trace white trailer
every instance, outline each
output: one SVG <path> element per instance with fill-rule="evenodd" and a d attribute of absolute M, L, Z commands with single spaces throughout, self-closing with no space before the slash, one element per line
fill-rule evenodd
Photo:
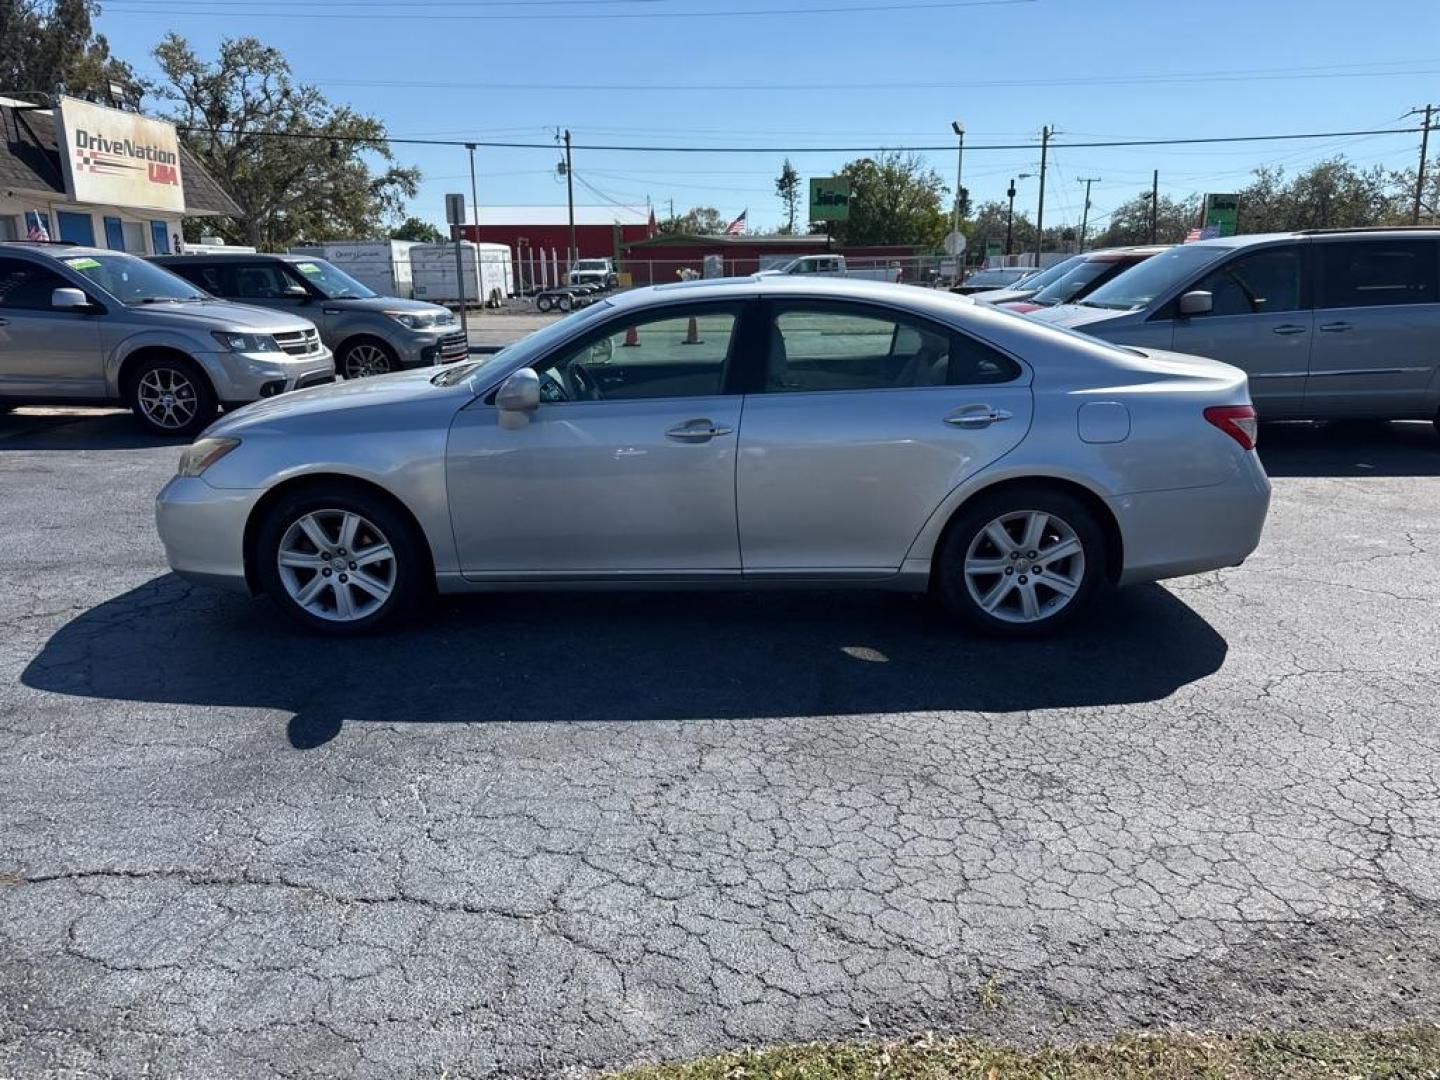
<path fill-rule="evenodd" d="M 414 241 L 392 240 L 346 242 L 327 242 L 290 248 L 290 253 L 313 256 L 327 260 L 382 296 L 413 298 L 410 251 L 418 245 Z"/>
<path fill-rule="evenodd" d="M 498 291 L 503 298 L 514 294 L 514 279 L 509 245 L 489 243 L 476 244 L 466 241 L 460 244 L 465 302 L 469 305 L 477 305 L 488 300 L 493 291 Z M 409 251 L 412 273 L 413 298 L 434 303 L 457 303 L 460 297 L 456 273 L 456 247 L 454 243 L 417 244 Z"/>

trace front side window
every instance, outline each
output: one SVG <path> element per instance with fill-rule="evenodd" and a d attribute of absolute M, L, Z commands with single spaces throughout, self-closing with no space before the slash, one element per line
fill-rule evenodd
<path fill-rule="evenodd" d="M 46 267 L 25 260 L 0 258 L 0 310 L 50 310 L 52 293 L 55 289 L 73 287 L 71 283 Z"/>
<path fill-rule="evenodd" d="M 771 323 L 764 388 L 769 393 L 820 391 L 893 389 L 1007 381 L 1020 373 L 1017 365 L 1001 353 L 965 335 L 907 316 L 841 305 L 798 305 L 780 310 Z"/>
<path fill-rule="evenodd" d="M 1263 249 L 1234 259 L 1207 275 L 1194 285 L 1192 289 L 1211 292 L 1213 305 L 1210 316 L 1241 315 L 1295 311 L 1301 307 L 1302 252 L 1298 245 Z"/>
<path fill-rule="evenodd" d="M 541 399 L 552 403 L 708 396 L 722 394 L 741 307 L 738 303 L 685 309 L 681 312 L 652 312 L 612 324 L 534 365 L 541 382 Z"/>
<path fill-rule="evenodd" d="M 1440 302 L 1440 268 L 1436 265 L 1440 247 L 1433 240 L 1392 240 L 1327 242 L 1318 245 L 1320 265 L 1320 307 L 1340 308 L 1430 303 Z"/>

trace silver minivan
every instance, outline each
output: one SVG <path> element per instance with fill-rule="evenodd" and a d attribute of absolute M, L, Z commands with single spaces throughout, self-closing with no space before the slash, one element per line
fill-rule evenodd
<path fill-rule="evenodd" d="M 244 303 L 293 312 L 312 321 L 335 354 L 337 371 L 347 378 L 366 377 L 409 368 L 434 366 L 467 358 L 469 343 L 453 312 L 442 306 L 421 301 L 381 296 L 326 260 L 314 256 L 238 253 L 155 256 L 150 260 L 166 267 L 211 294 Z"/>
<path fill-rule="evenodd" d="M 126 404 L 146 428 L 163 435 L 193 436 L 210 424 L 220 406 L 233 406 L 334 380 L 334 359 L 312 324 L 296 316 L 217 300 L 168 271 L 130 254 L 63 243 L 11 243 L 0 243 L 0 412 L 22 404 Z"/>
<path fill-rule="evenodd" d="M 1379 228 L 1295 232 L 1231 237 L 1182 245 L 1157 255 L 1112 280 L 1079 303 L 1034 312 L 1027 317 L 1075 329 L 1112 342 L 1203 355 L 1240 367 L 1249 374 L 1253 402 L 1263 419 L 1379 418 L 1440 420 L 1440 229 Z"/>

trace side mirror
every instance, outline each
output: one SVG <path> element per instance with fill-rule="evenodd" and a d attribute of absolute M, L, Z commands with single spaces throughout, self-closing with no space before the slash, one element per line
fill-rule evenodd
<path fill-rule="evenodd" d="M 502 428 L 513 429 L 525 426 L 529 420 L 529 413 L 537 409 L 540 402 L 540 382 L 537 373 L 532 368 L 523 368 L 511 374 L 502 384 L 495 395 L 495 405 L 499 413 L 499 421 Z"/>
<path fill-rule="evenodd" d="M 310 294 L 304 287 L 298 284 L 287 285 L 282 292 L 282 297 L 289 299 L 298 299 L 306 301 L 310 300 Z"/>
<path fill-rule="evenodd" d="M 83 313 L 91 311 L 93 307 L 89 298 L 82 289 L 68 287 L 53 289 L 51 300 L 51 309 L 77 311 Z"/>
<path fill-rule="evenodd" d="M 1213 293 L 1203 290 L 1195 290 L 1183 294 L 1179 299 L 1178 311 L 1181 316 L 1188 316 L 1208 314 L 1213 310 Z"/>

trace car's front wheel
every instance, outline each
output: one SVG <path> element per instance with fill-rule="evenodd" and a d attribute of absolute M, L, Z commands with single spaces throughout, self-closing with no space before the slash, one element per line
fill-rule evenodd
<path fill-rule="evenodd" d="M 143 360 L 130 377 L 128 395 L 130 407 L 141 424 L 152 433 L 169 436 L 192 437 L 209 425 L 216 415 L 218 404 L 214 390 L 208 379 L 196 364 L 185 358 L 160 355 Z"/>
<path fill-rule="evenodd" d="M 426 564 L 412 525 L 385 500 L 367 491 L 343 489 L 330 492 L 315 487 L 283 497 L 265 517 L 256 541 L 256 569 L 265 592 L 288 615 L 306 627 L 331 633 L 350 634 L 373 630 L 393 621 L 418 600 Z"/>
<path fill-rule="evenodd" d="M 935 585 L 948 608 L 975 628 L 998 637 L 1037 637 L 1058 631 L 1083 613 L 1104 576 L 1106 535 L 1092 512 L 1082 501 L 1062 491 L 1029 485 L 1009 488 L 979 497 L 963 509 L 944 537 Z"/>
<path fill-rule="evenodd" d="M 399 370 L 399 362 L 393 351 L 380 342 L 362 339 L 345 345 L 340 360 L 340 371 L 346 379 L 357 379 L 390 373 Z"/>

